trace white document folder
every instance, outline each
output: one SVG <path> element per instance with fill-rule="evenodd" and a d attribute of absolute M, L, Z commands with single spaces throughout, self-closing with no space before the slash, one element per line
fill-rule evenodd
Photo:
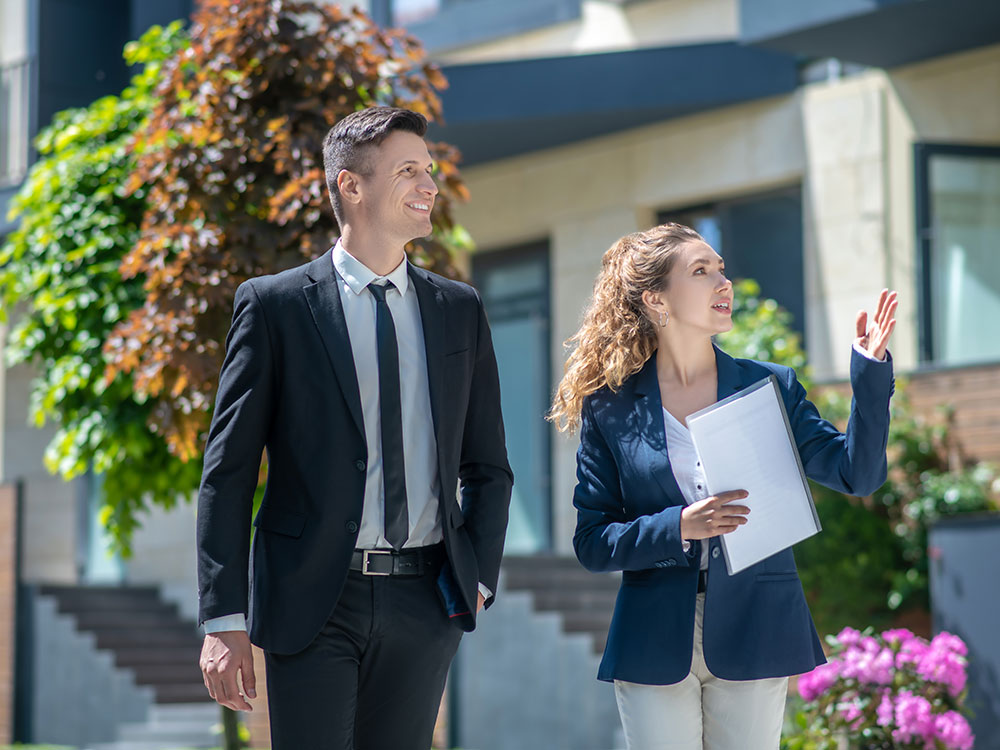
<path fill-rule="evenodd" d="M 726 491 L 743 489 L 749 493 L 747 498 L 734 502 L 751 508 L 747 523 L 720 537 L 728 572 L 731 576 L 819 532 L 821 526 L 775 377 L 771 375 L 741 391 L 687 417 L 686 422 L 705 472 L 708 491 L 714 495 Z"/>

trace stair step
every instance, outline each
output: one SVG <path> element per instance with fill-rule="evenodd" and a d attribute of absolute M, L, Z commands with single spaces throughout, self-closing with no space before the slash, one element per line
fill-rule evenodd
<path fill-rule="evenodd" d="M 612 612 L 617 596 L 617 590 L 611 591 L 576 590 L 551 590 L 545 589 L 534 591 L 534 600 L 536 608 L 543 611 L 568 611 L 572 610 L 608 612 Z"/>
<path fill-rule="evenodd" d="M 621 573 L 596 574 L 584 569 L 576 559 L 569 556 L 506 557 L 503 561 L 503 580 L 505 588 L 512 591 L 525 591 L 531 593 L 534 610 L 541 612 L 552 612 L 559 615 L 563 632 L 589 634 L 595 654 L 602 652 L 606 644 L 610 622 L 621 579 Z"/>
<path fill-rule="evenodd" d="M 136 668 L 142 665 L 151 665 L 181 663 L 188 663 L 197 664 L 200 656 L 201 647 L 199 643 L 163 646 L 152 649 L 134 645 L 121 648 L 115 651 L 115 661 L 118 666 L 132 668 Z"/>
<path fill-rule="evenodd" d="M 218 738 L 213 730 L 214 725 L 221 724 L 221 716 L 216 716 L 214 721 L 200 721 L 178 722 L 169 724 L 139 723 L 121 725 L 118 736 L 119 742 L 130 741 L 169 741 L 179 747 L 189 745 L 193 742 L 210 741 L 214 744 L 218 744 Z"/>
<path fill-rule="evenodd" d="M 179 703 L 163 705 L 153 705 L 150 709 L 148 720 L 153 723 L 168 723 L 176 721 L 184 722 L 189 721 L 201 721 L 212 722 L 221 721 L 220 708 L 216 703 L 197 702 L 187 704 Z"/>
<path fill-rule="evenodd" d="M 88 630 L 123 627 L 154 627 L 177 621 L 178 617 L 176 608 L 167 606 L 155 608 L 151 606 L 139 609 L 61 610 L 66 614 L 72 614 L 77 624 L 78 628 Z"/>
<path fill-rule="evenodd" d="M 158 703 L 193 703 L 197 702 L 214 703 L 203 682 L 199 684 L 189 683 L 179 684 L 160 684 L 152 686 Z"/>
<path fill-rule="evenodd" d="M 131 668 L 137 683 L 145 685 L 153 685 L 183 683 L 189 683 L 196 684 L 202 681 L 202 676 L 197 660 L 192 660 L 187 662 L 139 665 Z"/>
<path fill-rule="evenodd" d="M 200 640 L 196 633 L 178 628 L 116 628 L 91 631 L 95 636 L 98 648 L 115 650 L 122 648 L 137 646 L 156 647 L 174 647 L 189 646 L 196 647 L 200 645 Z"/>

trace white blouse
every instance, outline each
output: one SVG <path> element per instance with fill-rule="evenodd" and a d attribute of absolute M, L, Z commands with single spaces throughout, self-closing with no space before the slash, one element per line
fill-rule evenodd
<path fill-rule="evenodd" d="M 687 504 L 691 505 L 710 496 L 707 487 L 704 470 L 688 429 L 671 414 L 667 409 L 663 408 L 664 422 L 668 454 L 675 479 Z M 703 540 L 700 567 L 703 571 L 708 569 L 708 542 Z"/>

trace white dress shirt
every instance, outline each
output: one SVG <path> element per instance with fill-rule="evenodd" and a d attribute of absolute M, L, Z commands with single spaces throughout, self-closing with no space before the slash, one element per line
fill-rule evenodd
<path fill-rule="evenodd" d="M 384 536 L 384 492 L 382 470 L 379 389 L 376 335 L 376 300 L 367 287 L 372 282 L 383 284 L 390 281 L 395 288 L 387 290 L 386 301 L 393 317 L 399 356 L 404 463 L 409 526 L 409 535 L 404 548 L 432 545 L 444 540 L 439 510 L 440 486 L 437 465 L 437 449 L 431 408 L 424 336 L 416 291 L 409 282 L 406 258 L 386 276 L 380 276 L 348 253 L 338 241 L 332 252 L 335 277 L 346 321 L 360 393 L 367 448 L 367 471 L 360 529 L 356 545 L 358 549 L 392 548 Z M 245 614 L 237 613 L 205 620 L 205 633 L 246 629 Z M 493 593 L 481 583 L 479 589 L 486 599 Z"/>
<path fill-rule="evenodd" d="M 686 503 L 690 505 L 710 496 L 703 468 L 689 431 L 686 426 L 677 420 L 667 409 L 662 408 L 669 461 L 675 478 Z M 700 568 L 705 571 L 708 567 L 708 544 L 706 540 L 702 545 Z"/>
<path fill-rule="evenodd" d="M 339 241 L 333 251 L 333 261 L 350 340 L 360 393 L 367 446 L 367 472 L 363 508 L 357 547 L 361 549 L 392 548 L 384 536 L 384 494 L 382 464 L 375 298 L 367 288 L 368 284 L 391 282 L 395 288 L 387 291 L 386 300 L 393 317 L 399 356 L 404 465 L 409 525 L 409 536 L 403 548 L 432 545 L 444 539 L 438 512 L 440 490 L 437 465 L 437 448 L 431 409 L 423 328 L 416 292 L 409 283 L 406 258 L 386 276 L 380 277 L 344 250 Z"/>

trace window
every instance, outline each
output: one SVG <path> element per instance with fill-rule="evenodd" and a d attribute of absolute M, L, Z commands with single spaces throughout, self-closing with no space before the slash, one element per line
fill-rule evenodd
<path fill-rule="evenodd" d="M 18 184 L 24 176 L 27 170 L 29 158 L 30 100 L 33 63 L 30 59 L 19 62 L 0 66 L 0 130 L 0 187 Z"/>
<path fill-rule="evenodd" d="M 920 352 L 922 361 L 948 365 L 1000 360 L 1000 338 L 995 333 L 996 321 L 1000 320 L 1000 147 L 995 148 L 917 144 L 916 151 L 917 226 L 920 266 Z"/>
<path fill-rule="evenodd" d="M 516 479 L 512 497 L 505 550 L 511 554 L 528 554 L 549 549 L 551 545 L 550 450 L 550 428 L 543 418 L 549 407 L 550 378 L 549 252 L 547 242 L 496 252 L 473 255 L 473 279 L 482 296 L 490 324 L 498 366 L 508 456 Z"/>
<path fill-rule="evenodd" d="M 442 5 L 442 0 L 392 0 L 392 23 L 396 26 L 406 26 L 428 20 L 438 13 Z"/>
<path fill-rule="evenodd" d="M 687 209 L 664 211 L 657 216 L 660 223 L 675 222 L 691 226 L 724 258 L 728 277 L 732 279 L 752 278 L 759 283 L 764 296 L 774 299 L 793 315 L 793 328 L 802 334 L 805 329 L 802 205 L 800 188 L 796 187 L 759 195 L 717 202 Z"/>

